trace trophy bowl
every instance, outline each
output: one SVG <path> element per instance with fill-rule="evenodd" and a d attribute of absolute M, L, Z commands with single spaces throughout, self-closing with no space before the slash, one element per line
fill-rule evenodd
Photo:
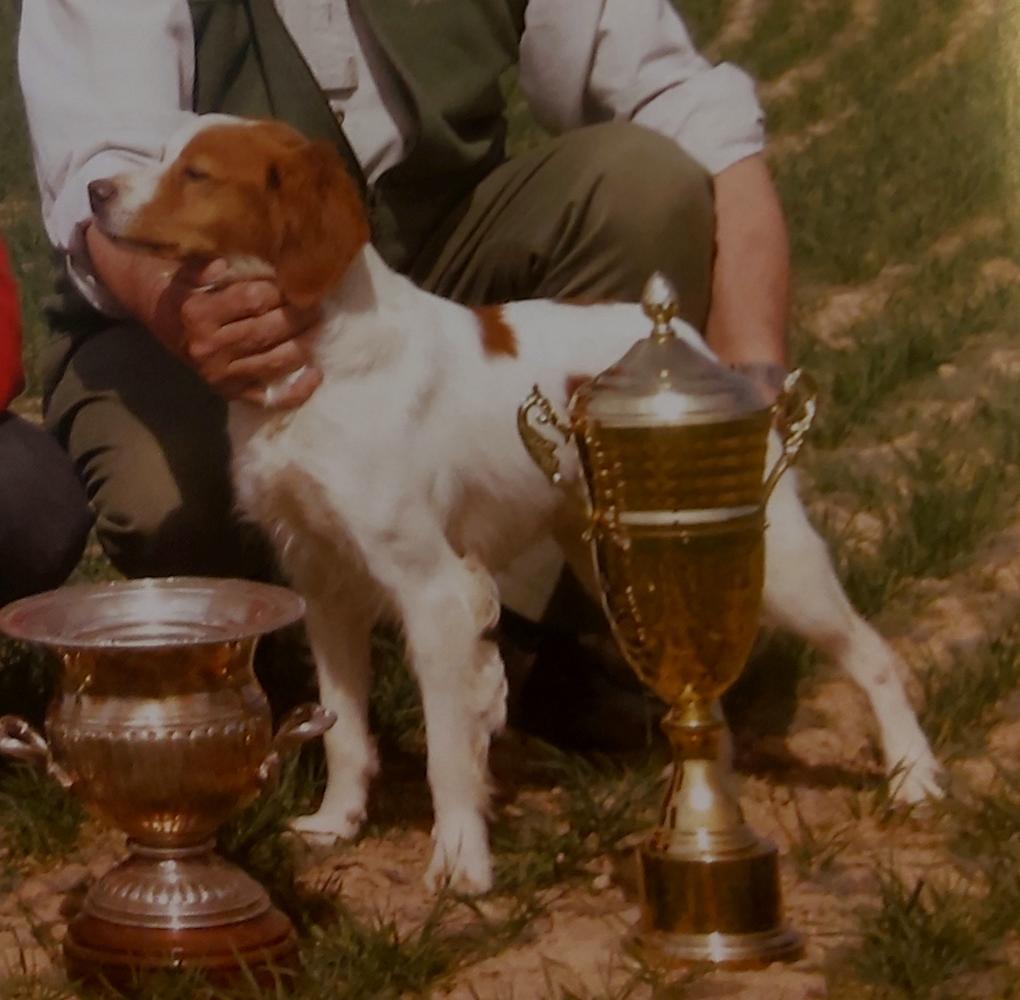
<path fill-rule="evenodd" d="M 254 650 L 260 635 L 297 621 L 305 611 L 302 599 L 285 588 L 233 579 L 165 578 L 70 586 L 17 601 L 0 611 L 0 632 L 53 650 L 62 664 L 57 689 L 46 713 L 45 737 L 18 716 L 0 716 L 0 753 L 41 764 L 64 787 L 78 796 L 93 815 L 127 834 L 129 855 L 91 888 L 64 941 L 65 960 L 71 977 L 124 983 L 146 970 L 189 967 L 225 977 L 238 971 L 289 967 L 297 956 L 293 927 L 255 880 L 213 853 L 214 834 L 220 825 L 274 783 L 282 755 L 327 730 L 333 716 L 318 705 L 302 705 L 284 718 L 274 739 L 269 705 L 252 669 Z"/>
<path fill-rule="evenodd" d="M 730 967 L 750 967 L 801 955 L 800 937 L 783 925 L 776 849 L 753 833 L 744 820 L 721 749 L 725 729 L 717 701 L 741 674 L 757 633 L 764 575 L 765 507 L 775 484 L 796 456 L 814 415 L 814 394 L 798 372 L 789 377 L 776 405 L 766 407 L 750 383 L 677 335 L 671 320 L 678 314 L 674 290 L 657 274 L 646 285 L 644 308 L 654 325 L 650 336 L 638 341 L 618 362 L 576 390 L 563 420 L 537 387 L 517 412 L 520 435 L 532 458 L 554 484 L 562 485 L 557 449 L 562 441 L 577 448 L 588 524 L 586 532 L 603 607 L 622 652 L 639 678 L 669 706 L 662 724 L 674 750 L 673 776 L 657 826 L 638 853 L 643 918 L 631 946 L 663 964 L 709 963 Z M 770 472 L 764 473 L 773 418 L 784 427 L 780 453 Z"/>

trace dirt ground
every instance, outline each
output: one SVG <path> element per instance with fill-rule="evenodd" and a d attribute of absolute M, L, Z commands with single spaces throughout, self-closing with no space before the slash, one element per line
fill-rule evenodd
<path fill-rule="evenodd" d="M 940 835 L 922 810 L 889 816 L 877 798 L 878 777 L 869 712 L 859 692 L 843 678 L 824 677 L 800 698 L 789 734 L 761 739 L 741 732 L 742 803 L 750 825 L 780 848 L 787 921 L 805 937 L 805 956 L 796 963 L 743 972 L 705 972 L 674 978 L 676 993 L 665 993 L 663 984 L 641 984 L 622 944 L 638 918 L 632 853 L 627 850 L 595 860 L 588 881 L 558 886 L 543 893 L 543 911 L 516 943 L 438 983 L 430 995 L 495 1000 L 502 998 L 652 996 L 804 1000 L 830 996 L 826 966 L 853 937 L 856 912 L 874 901 L 875 860 L 894 856 L 897 870 L 922 876 L 945 865 Z M 379 779 L 387 786 L 387 798 L 405 803 L 402 823 L 326 856 L 305 852 L 301 858 L 302 881 L 312 888 L 339 892 L 346 905 L 367 919 L 380 918 L 408 931 L 422 925 L 434 903 L 421 881 L 429 853 L 428 810 L 422 771 L 413 767 Z M 52 971 L 55 948 L 89 884 L 112 864 L 123 848 L 118 837 L 89 825 L 71 859 L 29 876 L 0 906 L 0 967 L 44 974 Z M 495 766 L 503 781 L 501 810 L 541 809 L 555 792 L 515 782 L 514 774 L 529 751 L 529 742 L 510 733 L 495 750 Z M 469 924 L 499 917 L 514 901 L 498 898 L 480 901 L 478 913 L 457 909 L 450 920 Z M 1020 749 L 1020 721 L 999 724 L 989 742 L 1004 758 Z M 991 773 L 987 757 L 968 769 L 977 783 Z M 818 842 L 804 846 L 804 823 Z M 904 653 L 913 649 L 907 636 L 896 641 Z"/>

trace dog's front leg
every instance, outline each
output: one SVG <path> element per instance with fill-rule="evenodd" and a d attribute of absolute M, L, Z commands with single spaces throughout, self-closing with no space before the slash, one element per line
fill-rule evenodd
<path fill-rule="evenodd" d="M 324 737 L 327 772 L 327 781 L 321 805 L 315 813 L 295 818 L 291 826 L 309 840 L 328 843 L 354 837 L 365 820 L 368 785 L 378 768 L 376 750 L 368 728 L 368 702 L 371 684 L 371 615 L 359 613 L 363 606 L 337 594 L 321 595 L 312 588 L 305 590 L 307 629 L 316 668 L 321 703 L 336 713 L 337 720 Z"/>
<path fill-rule="evenodd" d="M 370 568 L 389 589 L 403 619 L 409 656 L 420 685 L 426 724 L 429 778 L 434 808 L 434 850 L 425 880 L 436 889 L 447 882 L 469 892 L 485 892 L 493 885 L 485 815 L 488 802 L 488 751 L 491 734 L 504 723 L 506 686 L 501 658 L 489 632 L 499 612 L 493 580 L 478 562 L 459 558 L 436 529 L 428 538 L 417 532 L 412 541 L 405 537 L 401 552 L 370 560 Z M 414 553 L 403 547 L 409 543 Z"/>

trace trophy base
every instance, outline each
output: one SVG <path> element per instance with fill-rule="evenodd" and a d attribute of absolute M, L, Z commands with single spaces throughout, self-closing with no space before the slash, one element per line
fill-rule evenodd
<path fill-rule="evenodd" d="M 297 939 L 290 920 L 272 905 L 264 888 L 238 867 L 214 853 L 211 840 L 186 847 L 152 847 L 129 841 L 130 854 L 93 885 L 79 913 L 70 921 L 63 949 L 69 976 L 87 981 L 104 980 L 117 987 L 130 987 L 144 974 L 166 970 L 199 972 L 218 983 L 240 978 L 271 982 L 279 976 L 293 974 L 297 960 Z"/>
<path fill-rule="evenodd" d="M 199 972 L 217 984 L 250 979 L 266 985 L 295 975 L 297 960 L 297 939 L 290 920 L 277 909 L 271 908 L 258 917 L 225 926 L 181 929 L 137 927 L 116 923 L 82 912 L 71 921 L 63 945 L 64 959 L 69 978 L 85 982 L 102 982 L 119 989 L 131 989 L 145 975 L 164 971 Z"/>
<path fill-rule="evenodd" d="M 675 934 L 656 932 L 648 933 L 636 932 L 627 943 L 628 950 L 651 965 L 676 968 L 708 964 L 723 969 L 737 970 L 762 968 L 776 962 L 794 961 L 802 957 L 803 947 L 800 937 L 794 932 L 784 927 L 758 934 Z"/>
<path fill-rule="evenodd" d="M 768 842 L 756 840 L 749 848 L 732 854 L 700 857 L 675 856 L 643 847 L 639 852 L 642 918 L 629 943 L 632 951 L 654 964 L 677 966 L 708 963 L 721 968 L 757 968 L 779 961 L 794 961 L 804 954 L 800 937 L 783 925 L 780 887 L 776 848 Z"/>

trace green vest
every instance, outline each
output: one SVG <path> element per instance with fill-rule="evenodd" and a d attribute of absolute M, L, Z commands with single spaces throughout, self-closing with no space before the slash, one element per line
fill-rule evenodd
<path fill-rule="evenodd" d="M 416 125 L 404 160 L 383 174 L 368 193 L 358 163 L 326 98 L 276 10 L 273 0 L 189 0 L 195 30 L 196 62 L 194 109 L 200 113 L 219 112 L 248 117 L 272 117 L 288 122 L 310 138 L 334 141 L 369 201 L 375 245 L 394 268 L 405 269 L 431 232 L 504 156 L 505 125 L 500 77 L 517 59 L 526 0 L 362 0 L 360 9 L 405 89 Z"/>
<path fill-rule="evenodd" d="M 381 176 L 371 192 L 367 192 L 360 167 L 321 89 L 270 0 L 189 0 L 196 44 L 195 111 L 285 120 L 310 138 L 334 141 L 366 196 L 373 227 L 373 242 L 391 266 L 405 271 L 427 238 L 504 155 L 504 106 L 499 81 L 504 70 L 516 62 L 527 0 L 356 0 L 406 90 L 417 127 L 404 160 Z M 55 254 L 57 294 L 44 309 L 52 332 L 77 340 L 111 323 L 87 303 L 71 282 L 60 254 Z M 68 356 L 50 366 L 48 386 L 54 385 Z"/>

